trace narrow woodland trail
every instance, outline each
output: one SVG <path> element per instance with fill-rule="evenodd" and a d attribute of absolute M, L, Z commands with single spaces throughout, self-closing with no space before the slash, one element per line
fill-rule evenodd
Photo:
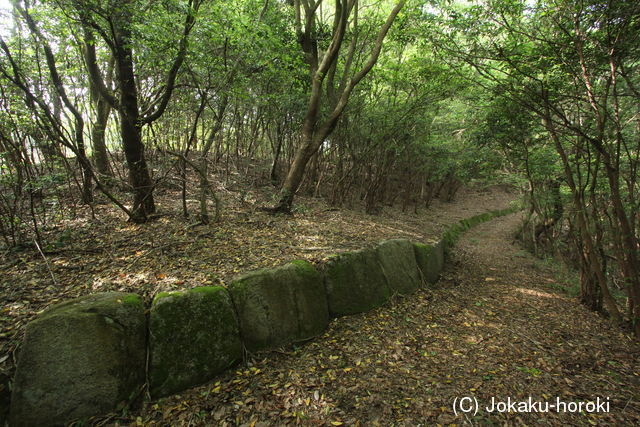
<path fill-rule="evenodd" d="M 511 236 L 519 221 L 517 213 L 485 223 L 467 232 L 454 249 L 443 278 L 438 285 L 365 314 L 337 319 L 323 336 L 299 347 L 262 355 L 249 355 L 246 364 L 220 377 L 218 381 L 163 400 L 148 403 L 143 410 L 124 419 L 117 417 L 101 420 L 181 425 L 275 425 L 290 424 L 313 425 L 422 425 L 472 423 L 571 425 L 638 425 L 640 421 L 640 348 L 607 322 L 552 286 L 554 278 L 550 271 L 521 249 Z M 529 396 L 538 401 L 582 402 L 609 398 L 611 412 L 596 414 L 536 413 L 489 414 L 485 409 L 492 399 L 525 399 Z M 452 407 L 455 397 L 476 396 L 481 408 L 477 415 L 455 416 Z"/>

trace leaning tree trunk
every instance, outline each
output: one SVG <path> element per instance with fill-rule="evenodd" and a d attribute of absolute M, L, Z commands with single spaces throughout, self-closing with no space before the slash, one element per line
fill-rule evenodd
<path fill-rule="evenodd" d="M 293 161 L 282 188 L 280 200 L 275 210 L 282 212 L 291 212 L 294 196 L 302 182 L 305 170 L 308 163 L 313 155 L 318 149 L 321 143 L 313 142 L 313 137 L 305 132 L 302 146 L 297 150 Z"/>
<path fill-rule="evenodd" d="M 565 173 L 565 177 L 572 193 L 574 204 L 577 209 L 576 214 L 576 220 L 584 251 L 584 256 L 589 262 L 589 267 L 593 276 L 597 279 L 601 292 L 604 305 L 608 312 L 612 321 L 618 325 L 622 323 L 622 317 L 619 311 L 616 303 L 609 291 L 606 278 L 595 248 L 593 242 L 585 215 L 585 206 L 579 190 L 573 178 L 573 172 L 570 165 L 568 156 L 562 144 L 551 119 L 548 105 L 546 105 L 546 113 L 543 117 L 543 123 L 555 144 L 556 150 L 560 157 Z"/>
<path fill-rule="evenodd" d="M 310 69 L 311 85 L 311 92 L 302 129 L 302 145 L 297 149 L 294 159 L 282 188 L 280 202 L 274 207 L 267 210 L 274 212 L 282 212 L 291 213 L 294 196 L 301 184 L 307 165 L 312 157 L 335 128 L 346 106 L 354 88 L 371 70 L 377 61 L 381 51 L 383 42 L 397 15 L 407 0 L 399 0 L 380 29 L 368 58 L 360 70 L 349 79 L 347 72 L 341 86 L 341 90 L 335 91 L 331 83 L 328 82 L 331 101 L 331 111 L 326 119 L 320 121 L 323 83 L 330 69 L 336 66 L 345 36 L 348 23 L 355 5 L 356 14 L 353 18 L 353 26 L 357 25 L 357 1 L 337 2 L 331 41 L 324 56 L 320 58 L 318 53 L 316 35 L 314 27 L 316 19 L 315 15 L 317 8 L 306 8 L 304 12 L 304 31 L 302 15 L 298 3 L 296 13 L 297 21 L 296 25 L 299 39 Z M 348 52 L 347 64 L 353 59 L 354 50 Z"/>

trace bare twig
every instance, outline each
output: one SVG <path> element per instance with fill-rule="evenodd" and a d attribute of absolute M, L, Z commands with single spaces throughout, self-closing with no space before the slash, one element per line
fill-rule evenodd
<path fill-rule="evenodd" d="M 148 255 L 157 250 L 161 250 L 167 247 L 186 244 L 192 244 L 195 242 L 192 240 L 187 240 L 183 241 L 174 241 L 158 246 L 156 246 L 146 250 L 145 252 L 137 256 L 133 261 L 129 263 L 128 268 L 132 267 L 143 258 Z"/>
<path fill-rule="evenodd" d="M 45 255 L 41 249 L 36 239 L 34 239 L 34 244 L 35 242 L 36 247 L 44 260 L 48 271 L 53 281 L 54 285 L 58 286 L 58 283 L 56 279 L 48 261 Z"/>

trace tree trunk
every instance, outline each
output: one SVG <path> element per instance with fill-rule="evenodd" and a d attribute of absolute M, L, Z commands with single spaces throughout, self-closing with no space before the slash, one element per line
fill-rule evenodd
<path fill-rule="evenodd" d="M 109 177 L 113 177 L 113 173 L 110 167 L 109 162 L 105 138 L 106 128 L 111 109 L 110 105 L 103 99 L 100 96 L 95 103 L 96 115 L 92 128 L 93 159 L 98 173 L 103 176 Z"/>
<path fill-rule="evenodd" d="M 276 140 L 276 144 L 273 162 L 270 174 L 270 180 L 273 185 L 277 185 L 279 178 L 277 173 L 284 136 L 281 130 L 281 125 L 282 124 L 278 123 L 276 129 L 275 136 Z"/>
<path fill-rule="evenodd" d="M 132 50 L 130 46 L 130 30 L 126 27 L 117 29 L 119 39 L 116 45 L 116 59 L 119 85 L 120 89 L 120 107 L 119 112 L 122 141 L 126 160 L 129 171 L 129 180 L 134 192 L 134 196 L 131 221 L 139 223 L 145 222 L 148 215 L 155 212 L 155 205 L 153 195 L 154 186 L 150 176 L 145 158 L 144 147 L 141 137 L 141 125 L 139 113 L 137 94 L 132 56 Z"/>
<path fill-rule="evenodd" d="M 91 166 L 86 154 L 83 135 L 84 124 L 82 120 L 76 118 L 75 140 L 78 151 L 78 159 L 77 159 L 82 171 L 82 199 L 83 203 L 90 204 L 93 202 L 92 182 Z"/>
<path fill-rule="evenodd" d="M 306 167 L 311 158 L 321 144 L 313 140 L 313 138 L 309 133 L 311 132 L 305 132 L 302 146 L 296 152 L 295 156 L 288 174 L 283 185 L 280 201 L 274 209 L 277 212 L 290 213 L 292 207 L 294 196 L 302 181 Z"/>
<path fill-rule="evenodd" d="M 329 96 L 331 104 L 330 113 L 324 120 L 319 120 L 322 101 L 322 86 L 328 71 L 336 65 L 352 11 L 356 8 L 356 15 L 352 24 L 357 27 L 357 1 L 336 2 L 336 8 L 331 41 L 321 60 L 318 54 L 315 25 L 317 5 L 310 8 L 305 6 L 303 27 L 300 3 L 295 2 L 296 12 L 296 28 L 309 68 L 311 80 L 311 92 L 302 129 L 302 144 L 297 150 L 292 164 L 283 186 L 279 203 L 268 211 L 290 213 L 295 194 L 301 184 L 307 164 L 325 140 L 334 130 L 347 104 L 353 89 L 371 70 L 377 61 L 385 38 L 397 15 L 407 0 L 399 0 L 380 29 L 368 58 L 362 68 L 350 78 L 345 74 L 340 93 L 335 93 L 331 82 L 328 83 L 328 92 L 334 96 Z M 349 51 L 346 61 L 350 64 L 355 51 Z"/>
<path fill-rule="evenodd" d="M 584 252 L 583 256 L 588 260 L 589 267 L 593 276 L 597 279 L 601 292 L 604 304 L 613 322 L 618 325 L 622 323 L 622 317 L 614 300 L 610 293 L 606 278 L 592 240 L 585 216 L 585 207 L 580 192 L 575 183 L 569 159 L 551 119 L 547 105 L 547 113 L 543 118 L 543 123 L 553 140 L 557 151 L 561 159 L 565 173 L 565 177 L 572 193 L 576 210 L 576 215 L 577 225 L 581 238 Z"/>
<path fill-rule="evenodd" d="M 620 261 L 621 267 L 625 281 L 626 291 L 635 309 L 630 312 L 635 313 L 640 306 L 640 268 L 637 253 L 638 244 L 630 226 L 629 220 L 623 206 L 619 188 L 618 176 L 617 169 L 611 165 L 609 158 L 605 156 L 604 162 L 611 192 L 610 199 L 613 205 L 617 220 L 622 247 L 624 248 L 624 256 Z M 631 320 L 635 335 L 640 338 L 640 319 L 634 314 Z"/>

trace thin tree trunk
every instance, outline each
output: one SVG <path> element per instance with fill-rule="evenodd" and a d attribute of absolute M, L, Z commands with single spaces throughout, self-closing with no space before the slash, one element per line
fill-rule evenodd
<path fill-rule="evenodd" d="M 605 277 L 592 240 L 584 213 L 584 205 L 577 187 L 574 180 L 568 157 L 552 122 L 548 110 L 544 119 L 544 124 L 551 136 L 562 161 L 565 172 L 565 176 L 573 195 L 575 205 L 577 210 L 576 215 L 577 224 L 585 252 L 584 256 L 589 262 L 589 267 L 596 278 L 600 287 L 604 304 L 613 322 L 618 325 L 622 323 L 622 317 L 614 300 L 610 293 L 607 282 Z"/>
<path fill-rule="evenodd" d="M 108 120 L 111 110 L 111 108 L 107 101 L 100 97 L 96 101 L 95 106 L 96 112 L 96 116 L 92 126 L 92 131 L 93 158 L 96 170 L 100 175 L 108 177 L 113 177 L 113 173 L 110 167 L 109 162 L 105 136 Z"/>
<path fill-rule="evenodd" d="M 288 174 L 284 182 L 279 203 L 269 211 L 291 213 L 294 196 L 301 185 L 305 170 L 310 159 L 318 150 L 335 128 L 346 106 L 354 88 L 371 70 L 377 61 L 385 38 L 397 15 L 405 4 L 406 0 L 399 0 L 378 33 L 374 45 L 366 62 L 360 70 L 347 80 L 346 76 L 340 92 L 334 94 L 335 103 L 332 107 L 329 116 L 323 121 L 319 121 L 322 98 L 322 87 L 327 73 L 338 59 L 352 10 L 358 5 L 356 0 L 340 2 L 335 14 L 332 38 L 325 54 L 320 61 L 318 55 L 317 46 L 314 42 L 315 8 L 306 8 L 305 13 L 305 20 L 304 31 L 302 31 L 302 17 L 300 13 L 300 4 L 296 2 L 297 31 L 310 68 L 311 80 L 311 90 L 306 113 L 302 128 L 302 143 L 296 153 Z M 350 51 L 350 56 L 355 53 Z M 348 64 L 352 59 L 347 59 Z"/>

